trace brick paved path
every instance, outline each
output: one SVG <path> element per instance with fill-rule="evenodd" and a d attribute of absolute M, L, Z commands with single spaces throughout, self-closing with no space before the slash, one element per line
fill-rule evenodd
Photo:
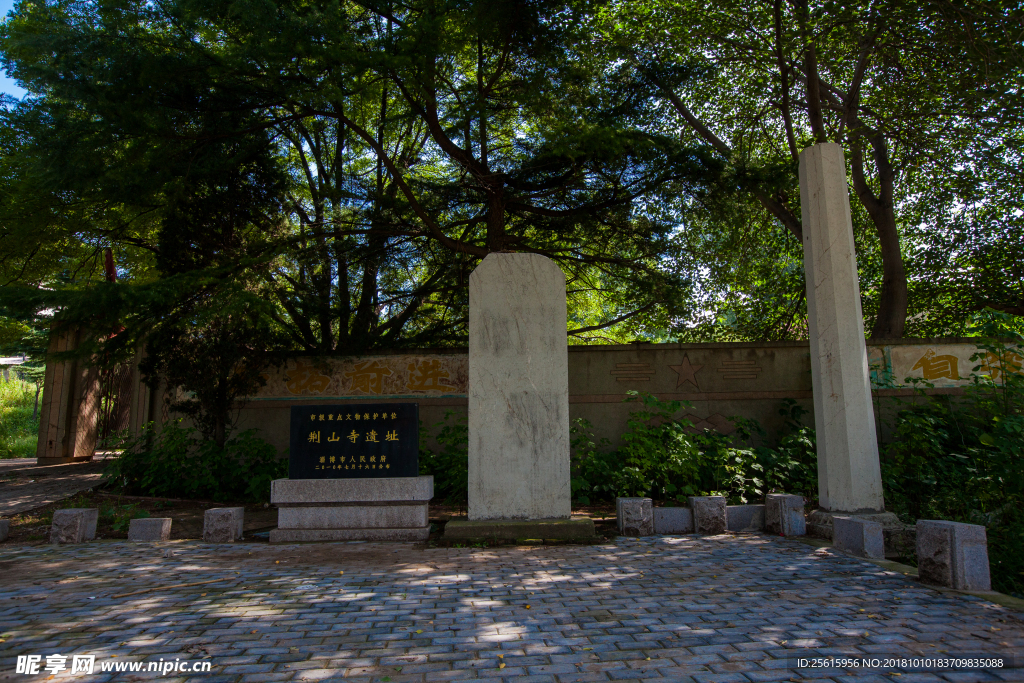
<path fill-rule="evenodd" d="M 577 681 L 633 680 L 700 681 L 846 680 L 925 681 L 1024 680 L 1024 669 L 890 676 L 891 668 L 851 676 L 844 670 L 797 669 L 795 658 L 824 652 L 857 655 L 1017 653 L 1024 651 L 1024 616 L 975 597 L 933 591 L 880 567 L 799 543 L 760 535 L 709 537 L 655 537 L 596 546 L 549 546 L 491 549 L 428 549 L 412 545 L 332 544 L 310 546 L 212 545 L 190 542 L 139 545 L 110 541 L 61 548 L 0 546 L 0 680 L 46 680 L 14 673 L 15 655 L 91 653 L 100 661 L 210 659 L 212 673 L 192 676 L 194 681 L 303 681 L 336 677 L 364 681 L 443 681 L 454 680 Z M 52 680 L 184 680 L 152 673 L 76 676 L 61 673 Z"/>

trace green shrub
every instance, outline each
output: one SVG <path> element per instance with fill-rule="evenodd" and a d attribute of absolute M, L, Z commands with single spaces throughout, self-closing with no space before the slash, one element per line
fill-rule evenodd
<path fill-rule="evenodd" d="M 190 499 L 263 502 L 269 499 L 270 481 L 287 476 L 287 460 L 279 458 L 273 446 L 256 436 L 256 430 L 248 430 L 227 441 L 221 449 L 213 441 L 201 439 L 195 429 L 183 427 L 180 420 L 165 425 L 159 433 L 154 433 L 153 425 L 147 425 L 139 437 L 127 441 L 121 454 L 107 465 L 106 474 L 111 485 L 127 494 Z"/>
<path fill-rule="evenodd" d="M 607 440 L 595 444 L 592 425 L 581 418 L 573 425 L 571 472 L 574 501 L 582 504 L 613 499 L 618 496 L 651 497 L 660 500 L 680 500 L 689 495 L 725 495 L 733 504 L 762 499 L 766 492 L 779 491 L 807 495 L 816 490 L 816 465 L 813 430 L 798 423 L 804 410 L 789 400 L 780 411 L 787 419 L 777 448 L 749 445 L 755 436 L 764 443 L 767 435 L 756 421 L 734 418 L 737 429 L 735 437 L 709 430 L 697 432 L 688 420 L 674 420 L 672 416 L 688 403 L 674 401 L 660 401 L 653 395 L 631 392 L 626 400 L 640 404 L 640 409 L 630 413 L 622 448 L 613 451 Z"/>
<path fill-rule="evenodd" d="M 39 424 L 38 415 L 33 419 L 36 391 L 36 385 L 13 378 L 5 381 L 0 376 L 0 458 L 18 458 L 35 457 Z"/>
<path fill-rule="evenodd" d="M 962 397 L 921 395 L 917 403 L 904 403 L 895 420 L 893 441 L 882 456 L 883 483 L 887 508 L 911 523 L 918 519 L 938 519 L 986 525 L 987 529 L 993 588 L 1018 595 L 1024 594 L 1024 514 L 1020 511 L 1024 505 L 1024 375 L 1021 371 L 1020 349 L 1024 347 L 1024 337 L 1013 329 L 1014 320 L 1002 313 L 987 311 L 980 314 L 974 330 L 984 337 L 972 359 L 980 363 L 973 367 L 972 382 Z"/>
<path fill-rule="evenodd" d="M 419 470 L 421 474 L 434 476 L 434 494 L 436 499 L 447 505 L 463 504 L 467 502 L 468 486 L 468 426 L 464 415 L 448 410 L 443 421 L 436 423 L 434 427 L 437 433 L 434 439 L 442 449 L 435 451 L 426 447 L 429 436 L 426 430 L 420 428 Z"/>

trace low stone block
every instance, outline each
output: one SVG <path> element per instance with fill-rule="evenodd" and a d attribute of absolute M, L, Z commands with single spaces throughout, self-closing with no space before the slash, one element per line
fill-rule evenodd
<path fill-rule="evenodd" d="M 79 543 L 95 539 L 98 517 L 98 508 L 71 508 L 55 511 L 53 515 L 50 534 L 50 543 L 59 544 Z"/>
<path fill-rule="evenodd" d="M 229 508 L 217 508 L 206 510 L 204 516 L 203 541 L 213 543 L 227 543 L 242 539 L 244 526 L 244 507 L 231 507 Z"/>
<path fill-rule="evenodd" d="M 9 535 L 10 520 L 4 519 L 0 521 L 0 542 L 6 541 Z"/>
<path fill-rule="evenodd" d="M 713 535 L 724 533 L 728 529 L 726 499 L 722 496 L 692 496 L 687 498 L 693 515 L 695 533 Z"/>
<path fill-rule="evenodd" d="M 393 529 L 275 529 L 270 532 L 269 542 L 273 544 L 282 543 L 355 541 L 369 541 L 373 542 L 394 541 L 412 542 L 417 541 L 426 541 L 430 534 L 430 525 L 417 529 L 409 528 Z"/>
<path fill-rule="evenodd" d="M 339 479 L 279 479 L 271 482 L 271 503 L 276 505 L 299 504 L 325 504 L 329 505 L 390 503 L 395 501 L 428 503 L 433 495 L 433 477 L 429 475 L 414 477 Z"/>
<path fill-rule="evenodd" d="M 655 534 L 652 499 L 648 498 L 636 498 L 618 497 L 616 503 L 618 530 L 621 535 L 638 537 L 651 535 Z"/>
<path fill-rule="evenodd" d="M 329 506 L 281 507 L 278 512 L 278 528 L 295 529 L 340 529 L 363 528 L 419 528 L 429 524 L 429 509 L 426 503 L 406 505 Z"/>
<path fill-rule="evenodd" d="M 833 543 L 834 547 L 845 552 L 861 557 L 876 559 L 885 559 L 885 553 L 883 527 L 881 523 L 848 516 L 833 516 Z"/>
<path fill-rule="evenodd" d="M 801 536 L 806 535 L 806 522 L 804 512 L 804 501 L 802 496 L 782 494 L 767 494 L 765 508 L 765 532 L 772 534 L 786 536 Z"/>
<path fill-rule="evenodd" d="M 592 519 L 587 517 L 574 517 L 569 519 L 535 520 L 456 520 L 447 522 L 444 529 L 444 539 L 449 540 L 498 540 L 537 539 L 583 540 L 592 539 L 595 535 L 595 527 Z"/>
<path fill-rule="evenodd" d="M 765 525 L 764 514 L 765 505 L 761 504 L 753 504 L 751 505 L 741 505 L 727 506 L 726 510 L 727 522 L 727 527 L 729 531 L 762 531 Z"/>
<path fill-rule="evenodd" d="M 694 533 L 693 519 L 691 509 L 686 507 L 658 507 L 653 509 L 654 523 L 654 534 L 687 534 Z"/>
<path fill-rule="evenodd" d="M 172 518 L 142 518 L 140 519 L 132 519 L 129 526 L 128 537 L 129 541 L 143 542 L 156 541 L 164 541 L 169 540 L 172 522 Z"/>
<path fill-rule="evenodd" d="M 987 591 L 991 589 L 986 530 L 984 526 L 944 521 L 918 520 L 916 527 L 916 543 L 919 577 L 922 582 L 935 584 L 960 590 L 975 591 Z"/>

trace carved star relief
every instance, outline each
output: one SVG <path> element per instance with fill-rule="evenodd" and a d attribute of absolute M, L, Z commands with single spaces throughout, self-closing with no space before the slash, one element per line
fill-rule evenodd
<path fill-rule="evenodd" d="M 678 375 L 677 387 L 682 386 L 685 382 L 689 382 L 693 384 L 695 388 L 699 388 L 696 380 L 695 375 L 704 365 L 695 365 L 691 363 L 685 354 L 680 365 L 668 366 L 675 371 Z"/>

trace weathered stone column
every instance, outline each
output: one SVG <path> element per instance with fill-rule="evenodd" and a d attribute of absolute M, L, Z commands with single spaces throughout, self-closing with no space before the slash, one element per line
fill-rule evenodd
<path fill-rule="evenodd" d="M 571 511 L 569 456 L 568 370 L 565 276 L 556 263 L 542 256 L 528 253 L 492 253 L 470 275 L 468 411 L 469 446 L 468 481 L 468 517 L 469 521 L 569 519 Z"/>
<path fill-rule="evenodd" d="M 823 143 L 803 150 L 799 167 L 815 425 L 816 429 L 820 506 L 830 512 L 877 513 L 884 511 L 882 488 L 852 226 L 845 163 L 841 146 L 834 143 Z"/>

